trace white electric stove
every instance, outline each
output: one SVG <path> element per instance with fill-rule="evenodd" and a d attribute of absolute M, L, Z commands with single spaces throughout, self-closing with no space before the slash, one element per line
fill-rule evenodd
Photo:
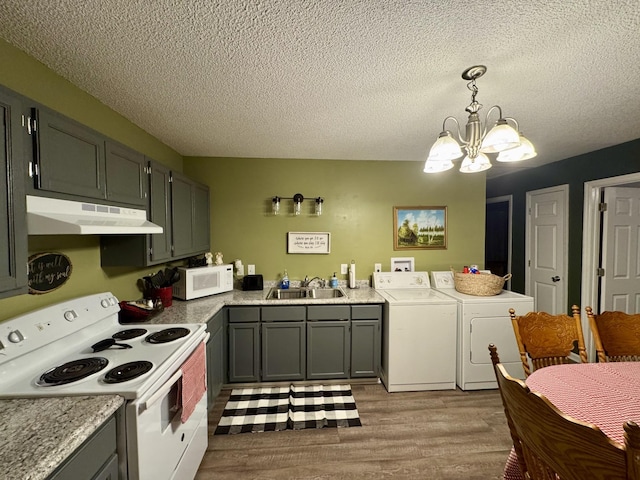
<path fill-rule="evenodd" d="M 180 414 L 181 365 L 207 340 L 206 324 L 122 324 L 118 323 L 119 302 L 109 291 L 59 303 L 0 323 L 0 398 L 31 397 L 51 397 L 113 394 L 125 397 L 125 424 L 119 441 L 126 446 L 126 452 L 120 452 L 120 478 L 129 480 L 154 479 L 193 478 L 207 445 L 207 426 L 206 393 L 199 401 L 193 413 L 184 421 Z"/>

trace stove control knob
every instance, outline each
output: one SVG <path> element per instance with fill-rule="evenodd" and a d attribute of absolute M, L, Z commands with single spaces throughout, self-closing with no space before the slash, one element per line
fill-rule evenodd
<path fill-rule="evenodd" d="M 64 313 L 64 318 L 68 321 L 70 322 L 74 321 L 77 317 L 78 316 L 74 310 L 69 310 Z"/>
<path fill-rule="evenodd" d="M 19 330 L 14 330 L 9 333 L 8 338 L 10 342 L 15 343 L 19 343 L 24 340 L 24 336 L 22 334 Z"/>
<path fill-rule="evenodd" d="M 109 300 L 105 299 L 104 298 L 101 302 L 101 306 L 104 308 L 106 308 L 110 306 Z"/>

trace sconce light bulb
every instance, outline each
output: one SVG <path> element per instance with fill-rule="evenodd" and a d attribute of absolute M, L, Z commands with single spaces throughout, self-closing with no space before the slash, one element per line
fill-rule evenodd
<path fill-rule="evenodd" d="M 317 197 L 319 198 L 316 198 L 315 209 L 315 213 L 317 216 L 321 216 L 322 214 L 323 199 L 321 197 Z"/>
<path fill-rule="evenodd" d="M 274 196 L 272 200 L 272 210 L 274 215 L 278 215 L 280 210 L 280 197 L 276 196 Z"/>

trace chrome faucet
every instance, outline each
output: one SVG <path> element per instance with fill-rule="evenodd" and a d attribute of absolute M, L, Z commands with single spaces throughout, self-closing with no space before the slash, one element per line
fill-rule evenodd
<path fill-rule="evenodd" d="M 305 288 L 309 288 L 310 284 L 315 280 L 318 280 L 320 283 L 322 288 L 326 287 L 325 286 L 325 281 L 321 278 L 317 276 L 310 279 L 305 274 L 305 277 L 302 283 L 302 287 Z"/>

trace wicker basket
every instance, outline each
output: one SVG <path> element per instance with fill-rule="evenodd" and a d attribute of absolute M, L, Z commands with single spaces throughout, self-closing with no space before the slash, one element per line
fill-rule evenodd
<path fill-rule="evenodd" d="M 455 289 L 459 292 L 466 294 L 478 296 L 491 296 L 499 294 L 502 290 L 505 282 L 511 278 L 511 273 L 502 277 L 488 273 L 480 273 L 476 274 L 466 273 L 462 273 L 453 271 Z"/>

